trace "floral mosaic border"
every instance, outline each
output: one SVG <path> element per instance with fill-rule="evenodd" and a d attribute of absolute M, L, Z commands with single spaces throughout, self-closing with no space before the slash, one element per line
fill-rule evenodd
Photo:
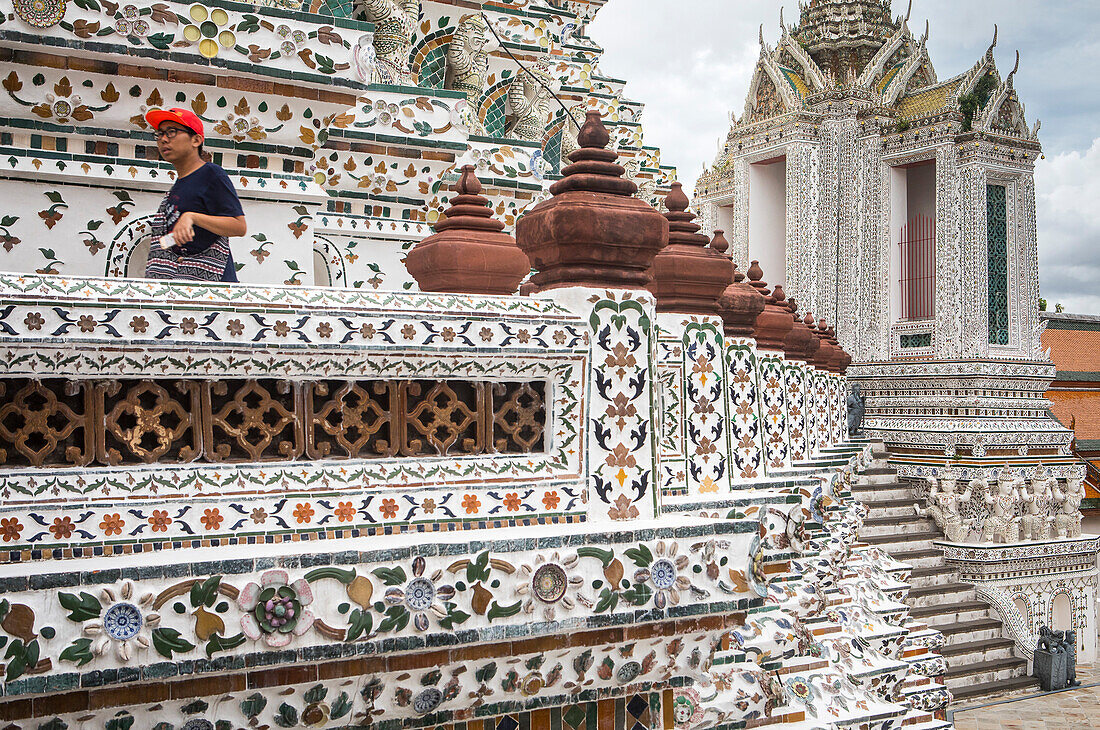
<path fill-rule="evenodd" d="M 557 536 L 465 542 L 447 538 L 413 548 L 392 538 L 393 547 L 366 553 L 350 552 L 160 565 L 144 568 L 109 567 L 118 563 L 99 563 L 96 571 L 39 573 L 0 580 L 0 624 L 9 639 L 5 696 L 160 677 L 168 665 L 174 673 L 198 673 L 265 663 L 254 657 L 270 652 L 270 661 L 289 662 L 314 658 L 313 646 L 337 656 L 494 640 L 504 631 L 512 638 L 540 636 L 635 621 L 722 614 L 743 609 L 759 596 L 752 588 L 749 545 L 759 529 L 755 519 L 697 523 L 689 528 L 636 529 L 601 535 L 574 531 Z"/>

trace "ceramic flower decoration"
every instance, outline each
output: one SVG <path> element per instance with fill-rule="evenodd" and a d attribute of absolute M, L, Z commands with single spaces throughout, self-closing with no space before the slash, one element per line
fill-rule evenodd
<path fill-rule="evenodd" d="M 238 604 L 244 613 L 241 619 L 242 632 L 249 638 L 255 640 L 263 639 L 268 646 L 276 647 L 288 645 L 294 636 L 300 636 L 309 630 L 316 618 L 307 608 L 313 601 L 313 594 L 309 584 L 305 579 L 299 579 L 290 584 L 287 572 L 282 570 L 269 570 L 262 574 L 260 584 L 248 583 L 238 596 Z"/>
<path fill-rule="evenodd" d="M 654 604 L 658 609 L 662 609 L 669 603 L 676 606 L 680 601 L 680 592 L 691 587 L 691 581 L 685 576 L 678 574 L 689 565 L 689 557 L 683 554 L 677 555 L 678 546 L 673 542 L 666 552 L 666 544 L 661 540 L 656 547 L 656 559 L 649 567 L 637 570 L 634 575 L 634 583 L 649 583 L 655 591 Z"/>
<path fill-rule="evenodd" d="M 145 593 L 135 603 L 133 583 L 125 581 L 116 589 L 106 587 L 100 590 L 100 597 L 105 608 L 98 618 L 85 622 L 83 632 L 93 639 L 92 647 L 95 654 L 102 657 L 113 644 L 118 660 L 128 662 L 134 651 L 147 648 L 150 644 L 150 631 L 160 623 L 160 614 L 150 610 L 155 599 L 152 593 Z"/>
<path fill-rule="evenodd" d="M 556 616 L 556 608 L 560 607 L 568 611 L 573 609 L 578 601 L 589 607 L 593 605 L 591 600 L 577 589 L 584 584 L 584 579 L 578 575 L 570 575 L 569 571 L 575 568 L 579 559 L 575 554 L 563 560 L 557 551 L 548 558 L 541 554 L 537 555 L 533 565 L 522 564 L 517 572 L 518 582 L 515 589 L 516 593 L 525 599 L 523 608 L 526 613 L 531 614 L 541 608 L 543 617 L 548 621 L 554 620 Z"/>
<path fill-rule="evenodd" d="M 385 591 L 384 600 L 389 606 L 405 608 L 411 615 L 414 626 L 418 631 L 426 631 L 429 627 L 427 612 L 433 613 L 439 618 L 447 617 L 447 609 L 443 602 L 453 599 L 456 592 L 454 586 L 437 584 L 444 574 L 439 569 L 429 577 L 424 577 L 426 562 L 422 557 L 417 557 L 413 563 L 413 578 L 403 586 L 391 586 Z"/>

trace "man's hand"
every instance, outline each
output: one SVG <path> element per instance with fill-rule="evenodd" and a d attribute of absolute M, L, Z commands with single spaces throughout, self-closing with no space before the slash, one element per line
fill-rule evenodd
<path fill-rule="evenodd" d="M 182 245 L 191 242 L 194 238 L 195 215 L 191 212 L 184 212 L 177 221 L 173 228 L 172 233 L 176 245 Z"/>

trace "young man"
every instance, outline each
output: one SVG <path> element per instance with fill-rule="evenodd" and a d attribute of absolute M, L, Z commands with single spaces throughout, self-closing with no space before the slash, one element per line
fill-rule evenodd
<path fill-rule="evenodd" d="M 202 121 L 189 110 L 174 108 L 147 112 L 145 119 L 154 128 L 160 156 L 176 168 L 177 180 L 160 205 L 153 223 L 153 237 L 146 269 L 146 278 L 184 280 L 238 282 L 228 239 L 232 236 L 243 236 L 247 230 L 244 213 L 232 183 L 223 169 L 202 159 L 204 136 Z"/>

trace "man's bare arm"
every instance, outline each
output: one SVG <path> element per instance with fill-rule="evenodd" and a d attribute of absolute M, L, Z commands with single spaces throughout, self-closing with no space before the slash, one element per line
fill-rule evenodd
<path fill-rule="evenodd" d="M 176 244 L 181 245 L 194 240 L 194 230 L 196 226 L 205 229 L 218 236 L 235 237 L 244 236 L 247 232 L 247 224 L 244 216 L 215 216 L 191 212 L 184 212 L 171 231 Z"/>

